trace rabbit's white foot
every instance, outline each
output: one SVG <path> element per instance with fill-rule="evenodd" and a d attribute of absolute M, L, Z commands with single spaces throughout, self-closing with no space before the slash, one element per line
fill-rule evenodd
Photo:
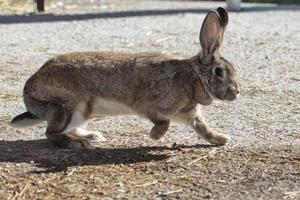
<path fill-rule="evenodd" d="M 83 138 L 89 141 L 95 140 L 93 141 L 101 142 L 106 141 L 106 140 L 102 133 L 98 131 L 92 131 L 86 130 L 82 128 L 77 128 L 76 131 L 74 131 L 73 135 L 79 137 Z"/>
<path fill-rule="evenodd" d="M 88 134 L 84 137 L 89 140 L 93 140 L 98 142 L 102 142 L 106 141 L 106 140 L 102 133 L 98 131 L 86 131 L 87 133 Z"/>
<path fill-rule="evenodd" d="M 204 137 L 205 140 L 213 144 L 220 145 L 224 145 L 228 143 L 229 143 L 230 139 L 230 137 L 229 136 L 222 133 L 216 132 L 217 131 L 214 131 L 210 132 L 211 133 L 204 135 L 207 137 Z"/>

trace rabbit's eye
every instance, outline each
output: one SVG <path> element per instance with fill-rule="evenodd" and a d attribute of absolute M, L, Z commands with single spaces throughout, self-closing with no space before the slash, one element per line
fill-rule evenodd
<path fill-rule="evenodd" d="M 215 67 L 215 74 L 216 76 L 223 77 L 223 70 L 221 68 L 217 67 L 216 69 Z"/>

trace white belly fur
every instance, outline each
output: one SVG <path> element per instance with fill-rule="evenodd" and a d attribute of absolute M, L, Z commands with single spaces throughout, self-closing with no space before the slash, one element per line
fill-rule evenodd
<path fill-rule="evenodd" d="M 92 116 L 107 115 L 115 115 L 130 114 L 134 114 L 134 111 L 127 106 L 123 104 L 113 101 L 109 100 L 106 100 L 102 98 L 97 98 L 94 103 L 92 107 Z"/>
<path fill-rule="evenodd" d="M 127 106 L 123 104 L 116 102 L 99 98 L 97 98 L 92 106 L 92 112 L 91 117 L 99 117 L 107 115 L 115 115 L 130 114 L 134 114 L 134 111 Z M 63 132 L 64 133 L 68 133 L 77 128 L 83 125 L 85 121 L 84 113 L 86 110 L 86 103 L 80 103 L 76 108 L 72 116 L 71 120 L 66 128 Z"/>

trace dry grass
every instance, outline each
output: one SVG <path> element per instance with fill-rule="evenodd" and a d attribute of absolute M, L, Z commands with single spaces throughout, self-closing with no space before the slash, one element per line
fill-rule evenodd
<path fill-rule="evenodd" d="M 230 199 L 242 197 L 245 191 L 251 193 L 252 187 L 259 187 L 264 188 L 264 195 L 279 199 L 286 198 L 291 199 L 299 197 L 299 191 L 293 188 L 281 188 L 287 192 L 277 190 L 274 185 L 280 186 L 281 183 L 294 182 L 300 182 L 300 148 L 296 148 L 292 151 L 287 148 L 251 149 L 228 147 L 219 148 L 202 146 L 182 146 L 174 145 L 174 147 L 155 146 L 149 147 L 130 146 L 130 144 L 119 144 L 113 148 L 103 147 L 92 151 L 74 150 L 62 150 L 56 149 L 43 140 L 34 141 L 0 141 L 0 180 L 2 184 L 0 191 L 0 199 L 63 199 L 67 198 L 78 199 L 84 199 L 105 197 L 129 199 L 137 198 L 154 199 L 152 198 L 172 199 L 176 198 L 183 199 L 218 198 L 226 196 Z M 256 198 L 262 194 L 254 193 L 249 196 Z"/>
<path fill-rule="evenodd" d="M 33 1 L 29 0 L 0 0 L 0 13 L 4 14 L 8 13 L 21 14 L 31 12 L 33 12 Z"/>
<path fill-rule="evenodd" d="M 22 99 L 22 93 L 17 93 L 5 91 L 0 91 L 0 100 L 4 102 L 10 101 L 14 101 Z"/>

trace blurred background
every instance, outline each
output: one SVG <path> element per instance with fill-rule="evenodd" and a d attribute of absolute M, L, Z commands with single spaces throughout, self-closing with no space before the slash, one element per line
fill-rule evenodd
<path fill-rule="evenodd" d="M 102 10 L 110 11 L 114 5 L 108 0 L 63 0 L 65 1 L 59 0 L 44 0 L 44 5 L 45 11 L 49 13 L 54 12 L 69 12 L 80 9 L 83 13 L 86 10 L 93 10 L 96 12 Z M 22 14 L 36 12 L 37 10 L 36 0 L 0 0 L 0 14 Z M 242 2 L 266 3 L 287 4 L 291 4 L 300 3 L 300 0 L 242 0 Z M 185 0 L 188 1 L 205 1 L 203 0 Z M 129 3 L 125 0 L 121 3 L 124 4 Z M 211 1 L 217 1 L 213 0 Z"/>

